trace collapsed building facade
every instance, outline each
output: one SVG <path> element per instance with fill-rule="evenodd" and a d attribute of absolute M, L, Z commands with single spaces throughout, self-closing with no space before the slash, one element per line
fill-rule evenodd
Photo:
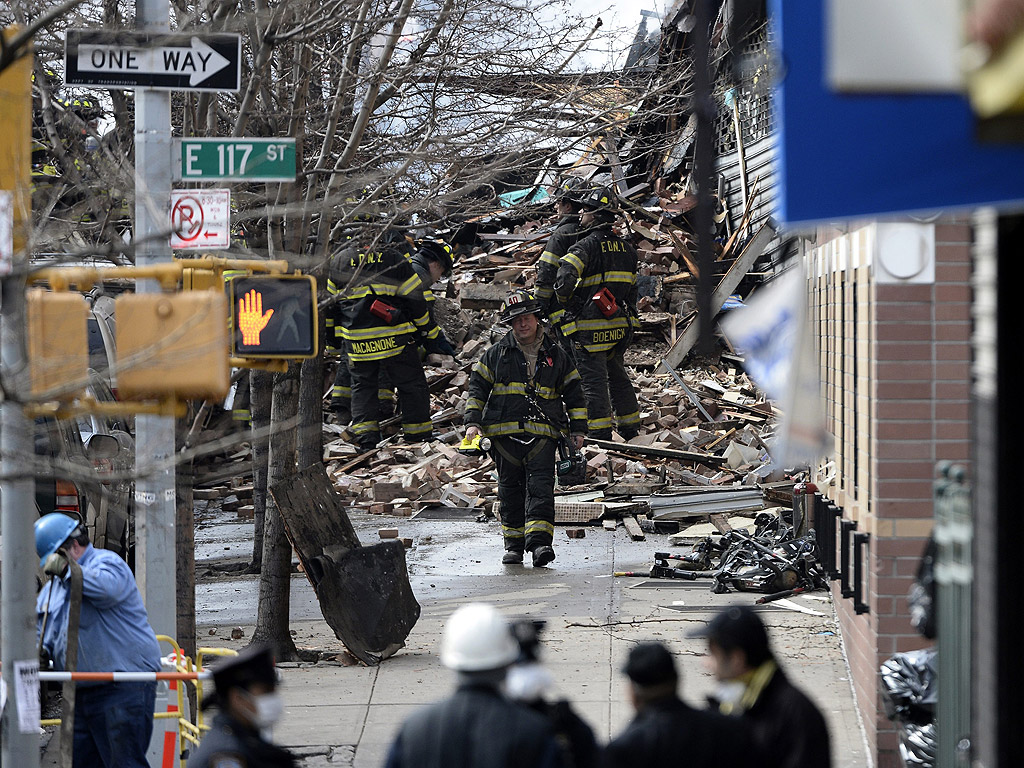
<path fill-rule="evenodd" d="M 970 466 L 972 221 L 962 218 L 866 223 L 839 228 L 821 227 L 787 243 L 771 217 L 776 180 L 771 94 L 773 66 L 771 30 L 762 3 L 716 3 L 710 41 L 715 134 L 715 273 L 701 276 L 692 256 L 696 241 L 688 215 L 698 203 L 692 176 L 696 120 L 691 93 L 693 3 L 682 0 L 666 13 L 655 46 L 650 35 L 639 35 L 630 64 L 651 74 L 650 92 L 624 128 L 600 135 L 571 171 L 612 182 L 623 204 L 626 224 L 641 255 L 644 331 L 659 342 L 644 353 L 635 350 L 629 363 L 650 369 L 663 359 L 678 369 L 692 362 L 693 334 L 683 332 L 693 321 L 699 282 L 744 296 L 794 261 L 806 271 L 806 293 L 816 346 L 828 430 L 834 438 L 832 449 L 807 474 L 826 513 L 816 520 L 818 541 L 829 553 L 828 580 L 851 668 L 852 683 L 875 766 L 901 765 L 897 729 L 887 718 L 878 683 L 879 667 L 894 654 L 931 645 L 912 625 L 907 597 L 917 575 L 925 547 L 948 504 L 935 504 L 936 467 L 943 463 Z M 908 273 L 897 267 L 908 236 L 922 241 L 925 268 Z M 970 676 L 969 648 L 958 648 L 960 674 Z M 969 704 L 948 720 L 969 729 Z M 939 484 L 956 495 L 955 475 Z M 969 680 L 961 680 L 961 698 L 969 702 Z M 842 179 L 822 179 L 822 193 Z M 524 218 L 519 233 L 531 230 Z"/>

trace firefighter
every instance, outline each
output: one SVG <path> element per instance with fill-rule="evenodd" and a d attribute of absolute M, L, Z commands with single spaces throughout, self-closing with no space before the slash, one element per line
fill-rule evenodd
<path fill-rule="evenodd" d="M 403 433 L 407 442 L 419 442 L 430 439 L 432 432 L 429 396 L 424 370 L 417 351 L 417 343 L 435 341 L 441 332 L 432 321 L 424 296 L 422 283 L 397 241 L 384 239 L 372 248 L 349 250 L 348 270 L 352 274 L 342 294 L 340 317 L 352 385 L 352 432 L 359 446 L 365 450 L 374 447 L 381 440 L 379 397 L 380 377 L 383 372 L 397 388 L 401 400 Z"/>
<path fill-rule="evenodd" d="M 498 469 L 498 487 L 505 552 L 503 564 L 522 564 L 525 550 L 531 552 L 534 567 L 545 566 L 555 558 L 553 547 L 555 460 L 557 441 L 568 431 L 577 451 L 581 448 L 587 429 L 587 414 L 580 376 L 568 355 L 541 325 L 541 305 L 525 289 L 515 289 L 508 294 L 501 308 L 501 320 L 512 324 L 512 331 L 488 350 L 472 370 L 464 418 L 467 440 L 483 434 L 492 440 L 492 455 Z"/>
<path fill-rule="evenodd" d="M 326 353 L 338 360 L 331 396 L 331 409 L 338 423 L 346 426 L 351 420 L 352 385 L 344 335 L 342 305 L 339 298 L 326 315 Z M 327 284 L 328 293 L 332 296 L 340 296 L 355 273 L 351 266 L 352 258 L 358 259 L 358 249 L 352 244 L 331 258 Z M 378 389 L 378 405 L 380 418 L 388 418 L 394 412 L 394 393 L 385 371 L 381 372 Z"/>
<path fill-rule="evenodd" d="M 425 239 L 418 242 L 418 249 L 411 259 L 413 268 L 420 280 L 424 296 L 433 325 L 437 327 L 434 315 L 434 297 L 431 287 L 444 277 L 450 275 L 454 265 L 453 251 L 451 246 L 439 240 L 429 240 Z M 457 351 L 439 328 L 437 335 L 434 339 L 424 339 L 422 346 L 425 353 L 434 353 L 454 357 Z"/>
<path fill-rule="evenodd" d="M 452 248 L 444 242 L 432 240 L 420 240 L 415 254 L 411 255 L 403 249 L 404 255 L 410 258 L 413 268 L 420 280 L 422 292 L 430 314 L 431 328 L 436 326 L 433 311 L 434 297 L 430 287 L 443 277 L 450 274 L 454 264 Z M 328 354 L 338 356 L 339 362 L 331 399 L 331 407 L 340 423 L 347 424 L 351 421 L 351 379 L 346 357 L 344 353 L 343 328 L 336 314 L 337 310 L 327 316 Z M 395 406 L 394 390 L 386 371 L 382 371 L 379 382 L 378 397 L 382 418 L 393 413 Z M 439 329 L 436 337 L 422 340 L 421 347 L 424 353 L 435 353 L 454 357 L 456 353 L 454 348 Z M 341 266 L 338 280 L 347 280 L 351 275 L 349 265 L 350 256 L 345 249 L 335 263 Z M 328 292 L 333 295 L 340 293 L 345 284 L 338 285 L 334 280 L 333 271 L 328 280 Z M 405 240 L 397 242 L 401 247 Z"/>
<path fill-rule="evenodd" d="M 554 194 L 556 213 L 561 217 L 556 228 L 548 240 L 538 262 L 535 289 L 536 298 L 541 302 L 542 309 L 556 329 L 560 325 L 563 312 L 558 306 L 554 294 L 554 285 L 560 260 L 571 246 L 575 245 L 584 234 L 580 227 L 580 215 L 587 192 L 586 185 L 580 177 L 570 176 L 562 183 Z"/>
<path fill-rule="evenodd" d="M 614 408 L 617 431 L 626 440 L 638 435 L 639 415 L 637 398 L 624 364 L 624 354 L 634 330 L 639 324 L 635 309 L 638 254 L 632 245 L 613 232 L 612 192 L 605 188 L 596 188 L 585 197 L 581 226 L 591 231 L 560 258 L 554 289 L 557 303 L 565 313 L 561 326 L 562 332 L 572 342 L 575 360 L 586 392 L 590 437 L 610 440 L 613 425 L 612 412 Z"/>

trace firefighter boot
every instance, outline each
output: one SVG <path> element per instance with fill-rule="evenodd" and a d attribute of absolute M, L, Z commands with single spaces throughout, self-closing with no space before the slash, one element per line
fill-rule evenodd
<path fill-rule="evenodd" d="M 555 559 L 555 552 L 551 546 L 540 546 L 533 550 L 532 554 L 533 566 L 536 567 L 543 567 Z"/>
<path fill-rule="evenodd" d="M 502 557 L 502 564 L 508 565 L 515 564 L 523 564 L 524 552 L 512 550 L 507 550 Z"/>

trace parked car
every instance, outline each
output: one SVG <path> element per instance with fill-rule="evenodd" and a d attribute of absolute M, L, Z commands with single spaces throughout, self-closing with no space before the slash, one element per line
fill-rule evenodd
<path fill-rule="evenodd" d="M 87 335 L 89 362 L 89 367 L 105 380 L 109 389 L 116 395 L 117 387 L 115 362 L 116 338 L 116 324 L 114 310 L 114 299 L 107 295 L 99 295 L 92 299 L 87 322 Z"/>
<path fill-rule="evenodd" d="M 88 414 L 79 414 L 75 420 L 103 492 L 103 502 L 96 511 L 96 519 L 90 521 L 93 540 L 97 545 L 119 552 L 132 565 L 134 557 L 134 482 L 131 476 L 135 461 L 134 420 L 132 416 Z M 116 398 L 102 375 L 90 368 L 87 394 L 100 403 L 116 402 Z M 96 440 L 104 442 L 103 437 L 113 437 L 117 443 L 117 451 L 90 450 Z"/>
<path fill-rule="evenodd" d="M 110 510 L 110 493 L 105 488 L 95 467 L 103 462 L 112 460 L 121 450 L 116 438 L 110 435 L 93 435 L 87 442 L 74 420 L 59 420 L 48 417 L 35 418 L 34 451 L 36 460 L 34 471 L 36 506 L 40 515 L 55 511 L 67 513 L 82 519 L 90 529 L 90 534 L 95 536 L 95 521 Z M 124 554 L 126 546 L 110 547 Z"/>
<path fill-rule="evenodd" d="M 36 507 L 40 515 L 58 511 L 76 516 L 85 522 L 92 540 L 96 545 L 118 553 L 132 565 L 134 552 L 133 507 L 134 485 L 130 474 L 134 463 L 134 441 L 129 431 L 129 422 L 124 417 L 81 414 L 70 419 L 36 418 L 34 428 L 36 465 L 34 469 Z M 88 393 L 98 401 L 113 402 L 113 396 L 100 374 L 90 370 Z"/>

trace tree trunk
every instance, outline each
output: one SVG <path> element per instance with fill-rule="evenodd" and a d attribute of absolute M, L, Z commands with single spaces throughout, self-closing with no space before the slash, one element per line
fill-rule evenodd
<path fill-rule="evenodd" d="M 298 434 L 298 465 L 299 469 L 322 462 L 323 450 L 323 382 L 324 358 L 321 353 L 302 362 L 298 406 L 299 425 Z"/>
<path fill-rule="evenodd" d="M 274 376 L 271 418 L 274 429 L 268 465 L 263 555 L 259 589 L 257 622 L 252 642 L 273 644 L 277 661 L 297 660 L 298 656 L 289 629 L 291 568 L 291 546 L 284 529 L 283 520 L 270 492 L 277 485 L 296 473 L 296 418 L 298 409 L 299 367 L 291 363 L 287 371 Z"/>
<path fill-rule="evenodd" d="M 271 407 L 273 375 L 265 371 L 252 370 L 249 374 L 250 378 L 250 411 L 253 437 L 252 444 L 254 491 L 253 495 L 254 515 L 254 536 L 252 560 L 248 570 L 253 573 L 259 572 L 262 566 L 267 488 L 269 444 L 269 431 L 271 423 Z"/>

